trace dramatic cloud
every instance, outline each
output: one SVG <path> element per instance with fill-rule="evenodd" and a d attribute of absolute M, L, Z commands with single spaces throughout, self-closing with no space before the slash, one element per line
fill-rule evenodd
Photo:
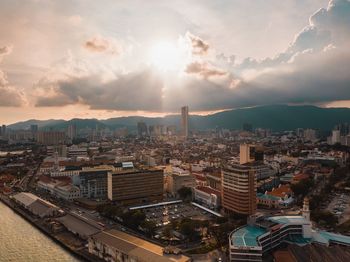
<path fill-rule="evenodd" d="M 0 107 L 17 107 L 23 105 L 24 101 L 24 97 L 23 93 L 14 87 L 10 86 L 7 77 L 5 73 L 0 69 Z M 0 60 L 1 62 L 1 57 L 10 54 L 12 51 L 12 47 L 8 46 L 3 46 L 5 47 L 0 47 Z"/>
<path fill-rule="evenodd" d="M 0 69 L 0 107 L 17 107 L 23 105 L 24 101 L 24 97 L 23 93 L 14 87 L 10 86 L 7 79 L 5 74 Z"/>
<path fill-rule="evenodd" d="M 18 90 L 13 87 L 7 86 L 1 86 L 0 84 L 0 107 L 18 107 L 23 105 L 24 101 L 24 97 L 23 93 L 18 91 Z"/>
<path fill-rule="evenodd" d="M 191 42 L 192 49 L 192 53 L 193 55 L 202 56 L 207 54 L 209 49 L 209 43 L 208 45 L 205 41 L 198 37 L 188 32 L 187 31 L 186 35 L 189 39 Z"/>
<path fill-rule="evenodd" d="M 131 73 L 123 75 L 119 75 L 117 79 L 111 81 L 105 82 L 98 76 L 85 77 L 81 78 L 71 78 L 64 81 L 59 81 L 55 83 L 48 83 L 38 86 L 38 88 L 44 88 L 50 95 L 46 97 L 39 97 L 36 106 L 62 106 L 79 103 L 87 105 L 92 109 L 121 110 L 133 110 L 158 111 L 162 111 L 162 93 L 163 85 L 162 80 L 149 70 Z"/>
<path fill-rule="evenodd" d="M 276 55 L 275 57 L 258 60 L 249 57 L 244 59 L 241 63 L 237 63 L 234 67 L 239 72 L 252 69 L 257 70 L 262 70 L 268 67 L 277 67 L 285 63 L 292 61 L 294 56 L 302 54 L 311 49 L 314 52 L 322 52 L 326 48 L 330 46 L 341 47 L 345 48 L 350 43 L 350 1 L 346 0 L 331 0 L 328 5 L 327 9 L 323 8 L 320 9 L 309 18 L 309 24 L 294 37 L 294 39 L 288 48 L 283 52 Z"/>
<path fill-rule="evenodd" d="M 86 41 L 83 46 L 87 50 L 94 53 L 109 53 L 115 55 L 121 54 L 120 53 L 120 49 L 116 44 L 114 40 L 107 39 L 99 36 L 97 37 L 95 37 Z"/>
<path fill-rule="evenodd" d="M 0 61 L 1 63 L 2 57 L 3 57 L 10 54 L 12 51 L 12 46 L 5 46 L 1 47 L 0 45 Z"/>
<path fill-rule="evenodd" d="M 204 78 L 218 77 L 225 76 L 229 73 L 225 71 L 217 68 L 216 68 L 205 62 L 193 62 L 189 64 L 188 64 L 185 70 L 186 73 L 191 74 L 195 74 L 200 76 Z"/>
<path fill-rule="evenodd" d="M 112 38 L 96 36 L 85 41 L 87 32 L 76 36 L 79 40 L 75 50 L 72 45 L 72 53 L 57 65 L 53 65 L 47 72 L 31 89 L 37 107 L 48 107 L 72 105 L 86 105 L 90 108 L 99 110 L 176 112 L 181 105 L 188 104 L 192 110 L 203 111 L 282 103 L 314 103 L 350 99 L 350 78 L 349 74 L 350 60 L 350 2 L 346 0 L 330 1 L 328 8 L 323 8 L 314 13 L 294 38 L 290 36 L 291 42 L 277 55 L 260 60 L 250 57 L 242 59 L 238 56 L 227 56 L 221 52 L 228 39 L 220 38 L 221 44 L 214 41 L 216 34 L 198 25 L 176 31 L 171 39 L 175 39 L 179 32 L 193 31 L 180 38 L 186 54 L 181 64 L 173 70 L 163 71 L 151 67 L 147 53 L 157 35 L 145 30 L 141 38 L 133 34 L 133 30 L 128 31 L 126 36 L 119 36 L 125 48 L 118 60 L 110 54 L 121 54 L 119 43 Z M 5 76 L 1 71 L 0 76 L 1 105 L 15 101 L 19 104 L 21 96 L 8 82 Z M 84 19 L 84 24 L 79 16 L 70 18 L 69 14 L 64 16 L 73 24 L 80 25 L 72 30 L 80 29 L 88 20 Z M 10 47 L 2 47 L 0 51 L 0 56 L 11 52 Z M 98 55 L 87 55 L 81 51 L 81 42 L 85 51 Z M 99 32 L 107 37 L 109 28 Z M 132 14 L 126 13 L 120 14 L 129 18 Z M 207 35 L 205 41 L 197 35 Z M 281 30 L 285 31 L 285 27 L 281 26 Z M 129 46 L 132 51 L 127 52 Z M 260 19 L 272 19 L 264 17 Z"/>

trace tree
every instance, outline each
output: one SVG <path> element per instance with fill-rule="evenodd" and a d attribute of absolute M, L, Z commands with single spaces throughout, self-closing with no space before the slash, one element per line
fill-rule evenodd
<path fill-rule="evenodd" d="M 291 187 L 292 190 L 296 196 L 304 197 L 308 194 L 310 189 L 311 189 L 314 184 L 313 180 L 310 178 L 306 178 L 308 179 L 304 179 L 295 184 L 292 184 Z"/>
<path fill-rule="evenodd" d="M 141 227 L 144 229 L 146 234 L 150 237 L 154 235 L 156 230 L 156 222 L 152 220 L 148 221 L 144 221 L 141 223 Z"/>
<path fill-rule="evenodd" d="M 134 229 L 138 229 L 139 226 L 145 221 L 146 217 L 146 216 L 142 211 L 138 210 L 131 210 L 133 211 L 128 211 L 122 214 L 121 217 L 123 221 L 123 222 L 126 226 Z"/>
<path fill-rule="evenodd" d="M 315 210 L 311 212 L 311 219 L 317 223 L 318 223 L 321 225 L 328 226 L 333 228 L 337 225 L 338 221 L 338 218 L 332 213 L 328 211 L 323 211 Z"/>
<path fill-rule="evenodd" d="M 195 221 L 191 219 L 187 218 L 185 218 L 180 222 L 179 227 L 179 229 L 181 233 L 192 241 L 198 239 L 199 235 L 196 229 L 199 227 L 199 224 Z"/>
<path fill-rule="evenodd" d="M 184 200 L 191 200 L 192 198 L 192 189 L 188 187 L 183 187 L 181 188 L 177 191 L 177 192 L 181 199 Z"/>

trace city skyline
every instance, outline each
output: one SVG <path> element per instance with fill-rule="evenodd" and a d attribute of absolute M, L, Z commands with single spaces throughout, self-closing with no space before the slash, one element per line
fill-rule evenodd
<path fill-rule="evenodd" d="M 281 1 L 254 2 L 238 0 L 215 3 L 208 1 L 194 2 L 175 1 L 171 3 L 131 1 L 106 2 L 102 5 L 91 1 L 62 2 L 31 0 L 24 3 L 16 1 L 2 1 L 0 10 L 1 18 L 0 32 L 3 36 L 0 42 L 0 106 L 1 122 L 6 124 L 29 119 L 49 119 L 93 118 L 104 119 L 112 117 L 136 115 L 149 116 L 162 116 L 176 112 L 181 105 L 187 104 L 194 114 L 206 114 L 229 109 L 274 104 L 311 104 L 327 107 L 349 107 L 350 95 L 348 85 L 349 52 L 347 48 L 349 42 L 350 2 L 346 0 L 316 1 Z"/>

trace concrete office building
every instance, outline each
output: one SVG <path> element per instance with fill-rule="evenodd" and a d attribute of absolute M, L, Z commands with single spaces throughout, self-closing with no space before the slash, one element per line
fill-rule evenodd
<path fill-rule="evenodd" d="M 247 144 L 241 144 L 240 147 L 240 164 L 251 163 L 249 162 L 259 161 L 263 161 L 263 151 L 261 147 L 255 145 Z"/>
<path fill-rule="evenodd" d="M 333 130 L 332 133 L 332 138 L 331 140 L 333 145 L 341 142 L 340 130 Z"/>
<path fill-rule="evenodd" d="M 163 189 L 164 187 L 163 170 L 153 168 L 147 169 L 137 169 L 132 166 L 128 167 L 125 167 L 121 169 L 108 172 L 108 199 L 112 201 L 116 201 L 121 202 L 124 204 L 133 204 L 144 203 L 163 200 Z"/>
<path fill-rule="evenodd" d="M 138 122 L 137 125 L 138 136 L 141 137 L 147 136 L 148 134 L 148 128 L 145 122 Z"/>
<path fill-rule="evenodd" d="M 114 166 L 98 166 L 100 167 L 88 168 L 84 168 L 80 171 L 78 176 L 73 176 L 73 184 L 79 187 L 81 195 L 81 197 L 96 199 L 107 199 L 107 176 L 108 172 L 114 170 Z"/>
<path fill-rule="evenodd" d="M 67 134 L 68 138 L 72 139 L 71 140 L 75 138 L 76 138 L 77 134 L 77 129 L 75 124 L 70 124 L 67 129 Z"/>
<path fill-rule="evenodd" d="M 256 197 L 256 190 L 257 184 L 256 173 L 254 169 L 254 162 L 250 163 L 247 163 L 243 165 L 239 164 L 234 164 L 228 165 L 222 169 L 222 205 L 225 211 L 229 213 L 231 212 L 236 213 L 247 215 L 251 215 L 255 213 L 256 209 L 257 202 Z"/>
<path fill-rule="evenodd" d="M 179 189 L 183 188 L 181 187 L 185 187 L 194 188 L 196 185 L 196 180 L 194 176 L 192 175 L 187 171 L 177 167 L 172 167 L 172 172 L 168 175 L 167 180 L 167 192 L 173 194 L 171 195 L 176 195 Z"/>
<path fill-rule="evenodd" d="M 37 134 L 37 142 L 42 144 L 45 145 L 52 145 L 65 144 L 66 140 L 66 137 L 65 132 L 57 131 L 39 131 Z"/>
<path fill-rule="evenodd" d="M 186 139 L 188 137 L 189 131 L 188 123 L 189 121 L 189 110 L 188 106 L 185 106 L 181 108 L 181 125 L 182 137 L 183 135 Z"/>

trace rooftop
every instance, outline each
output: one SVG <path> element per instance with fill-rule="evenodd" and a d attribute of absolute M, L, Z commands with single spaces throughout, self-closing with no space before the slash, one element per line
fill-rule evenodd
<path fill-rule="evenodd" d="M 328 232 L 324 231 L 319 231 L 319 235 L 327 241 L 327 243 L 330 242 L 339 242 L 344 243 L 350 245 L 350 237 L 338 234 Z"/>
<path fill-rule="evenodd" d="M 310 221 L 308 221 L 302 216 L 272 216 L 274 217 L 269 217 L 268 220 L 281 224 L 310 224 Z"/>
<path fill-rule="evenodd" d="M 135 257 L 141 261 L 167 262 L 175 261 L 180 262 L 191 261 L 188 257 L 181 255 L 163 255 L 163 248 L 150 242 L 144 240 L 123 232 L 113 229 L 101 232 L 93 236 L 94 239 L 107 245 L 115 248 L 123 253 L 133 257 Z"/>
<path fill-rule="evenodd" d="M 257 241 L 257 237 L 267 232 L 266 230 L 255 226 L 246 226 L 241 228 L 234 232 L 232 236 L 232 241 L 233 245 L 238 246 L 242 246 L 246 247 L 247 246 L 254 247 L 254 246 L 258 247 L 259 245 Z"/>

